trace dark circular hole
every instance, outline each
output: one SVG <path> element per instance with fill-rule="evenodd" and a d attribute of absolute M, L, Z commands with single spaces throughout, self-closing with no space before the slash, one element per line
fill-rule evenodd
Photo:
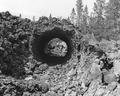
<path fill-rule="evenodd" d="M 64 31 L 59 28 L 54 28 L 53 30 L 47 31 L 44 32 L 39 35 L 36 35 L 36 33 L 33 37 L 32 46 L 32 50 L 34 58 L 39 61 L 47 63 L 50 65 L 58 64 L 62 64 L 66 62 L 71 58 L 72 52 L 73 51 L 72 44 L 71 36 L 68 35 L 69 31 Z M 46 54 L 44 50 L 45 50 L 47 44 L 53 39 L 55 38 L 58 38 L 63 41 L 67 44 L 67 54 L 66 52 L 65 56 L 52 56 L 48 54 Z"/>

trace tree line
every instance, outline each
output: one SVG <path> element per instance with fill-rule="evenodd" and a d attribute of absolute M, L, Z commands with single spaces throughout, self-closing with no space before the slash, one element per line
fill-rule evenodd
<path fill-rule="evenodd" d="M 76 3 L 76 8 L 77 9 L 73 8 L 71 13 L 70 15 L 70 19 L 71 23 L 78 27 L 79 27 L 79 28 L 82 32 L 86 34 L 87 33 L 94 33 L 95 37 L 99 39 L 104 38 L 109 40 L 112 39 L 116 40 L 120 39 L 120 0 L 97 0 L 94 2 L 93 13 L 92 11 L 89 15 L 87 4 L 85 7 L 83 4 L 82 0 L 77 0 Z"/>

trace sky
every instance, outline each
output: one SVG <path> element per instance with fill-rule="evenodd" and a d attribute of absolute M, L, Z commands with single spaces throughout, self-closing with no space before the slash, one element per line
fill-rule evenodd
<path fill-rule="evenodd" d="M 21 14 L 23 18 L 28 18 L 32 19 L 33 15 L 34 16 L 37 18 L 39 18 L 41 16 L 49 16 L 51 12 L 52 16 L 56 17 L 60 17 L 62 16 L 63 18 L 67 18 L 69 15 L 70 17 L 70 15 L 72 8 L 75 8 L 76 10 L 76 0 L 0 0 L 0 12 L 6 11 L 10 11 L 10 13 L 12 13 L 14 15 L 20 16 L 18 15 Z M 93 4 L 95 0 L 83 0 L 83 4 L 88 6 L 89 11 L 91 12 L 93 7 Z"/>

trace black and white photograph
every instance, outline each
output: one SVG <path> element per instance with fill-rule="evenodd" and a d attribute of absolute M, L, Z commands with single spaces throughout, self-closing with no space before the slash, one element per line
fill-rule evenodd
<path fill-rule="evenodd" d="M 120 0 L 0 0 L 0 96 L 120 96 Z"/>

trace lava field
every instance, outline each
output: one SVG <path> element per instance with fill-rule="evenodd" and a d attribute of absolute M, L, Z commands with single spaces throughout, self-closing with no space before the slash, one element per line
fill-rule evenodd
<path fill-rule="evenodd" d="M 14 16 L 8 12 L 1 12 L 0 15 L 0 96 L 120 96 L 120 54 L 120 41 L 108 40 L 103 39 L 100 41 L 96 40 L 93 34 L 89 34 L 83 35 L 79 29 L 65 19 L 61 20 L 55 17 L 50 20 L 46 17 L 42 17 L 37 21 L 32 21 L 28 19 L 24 19 L 20 17 Z"/>

